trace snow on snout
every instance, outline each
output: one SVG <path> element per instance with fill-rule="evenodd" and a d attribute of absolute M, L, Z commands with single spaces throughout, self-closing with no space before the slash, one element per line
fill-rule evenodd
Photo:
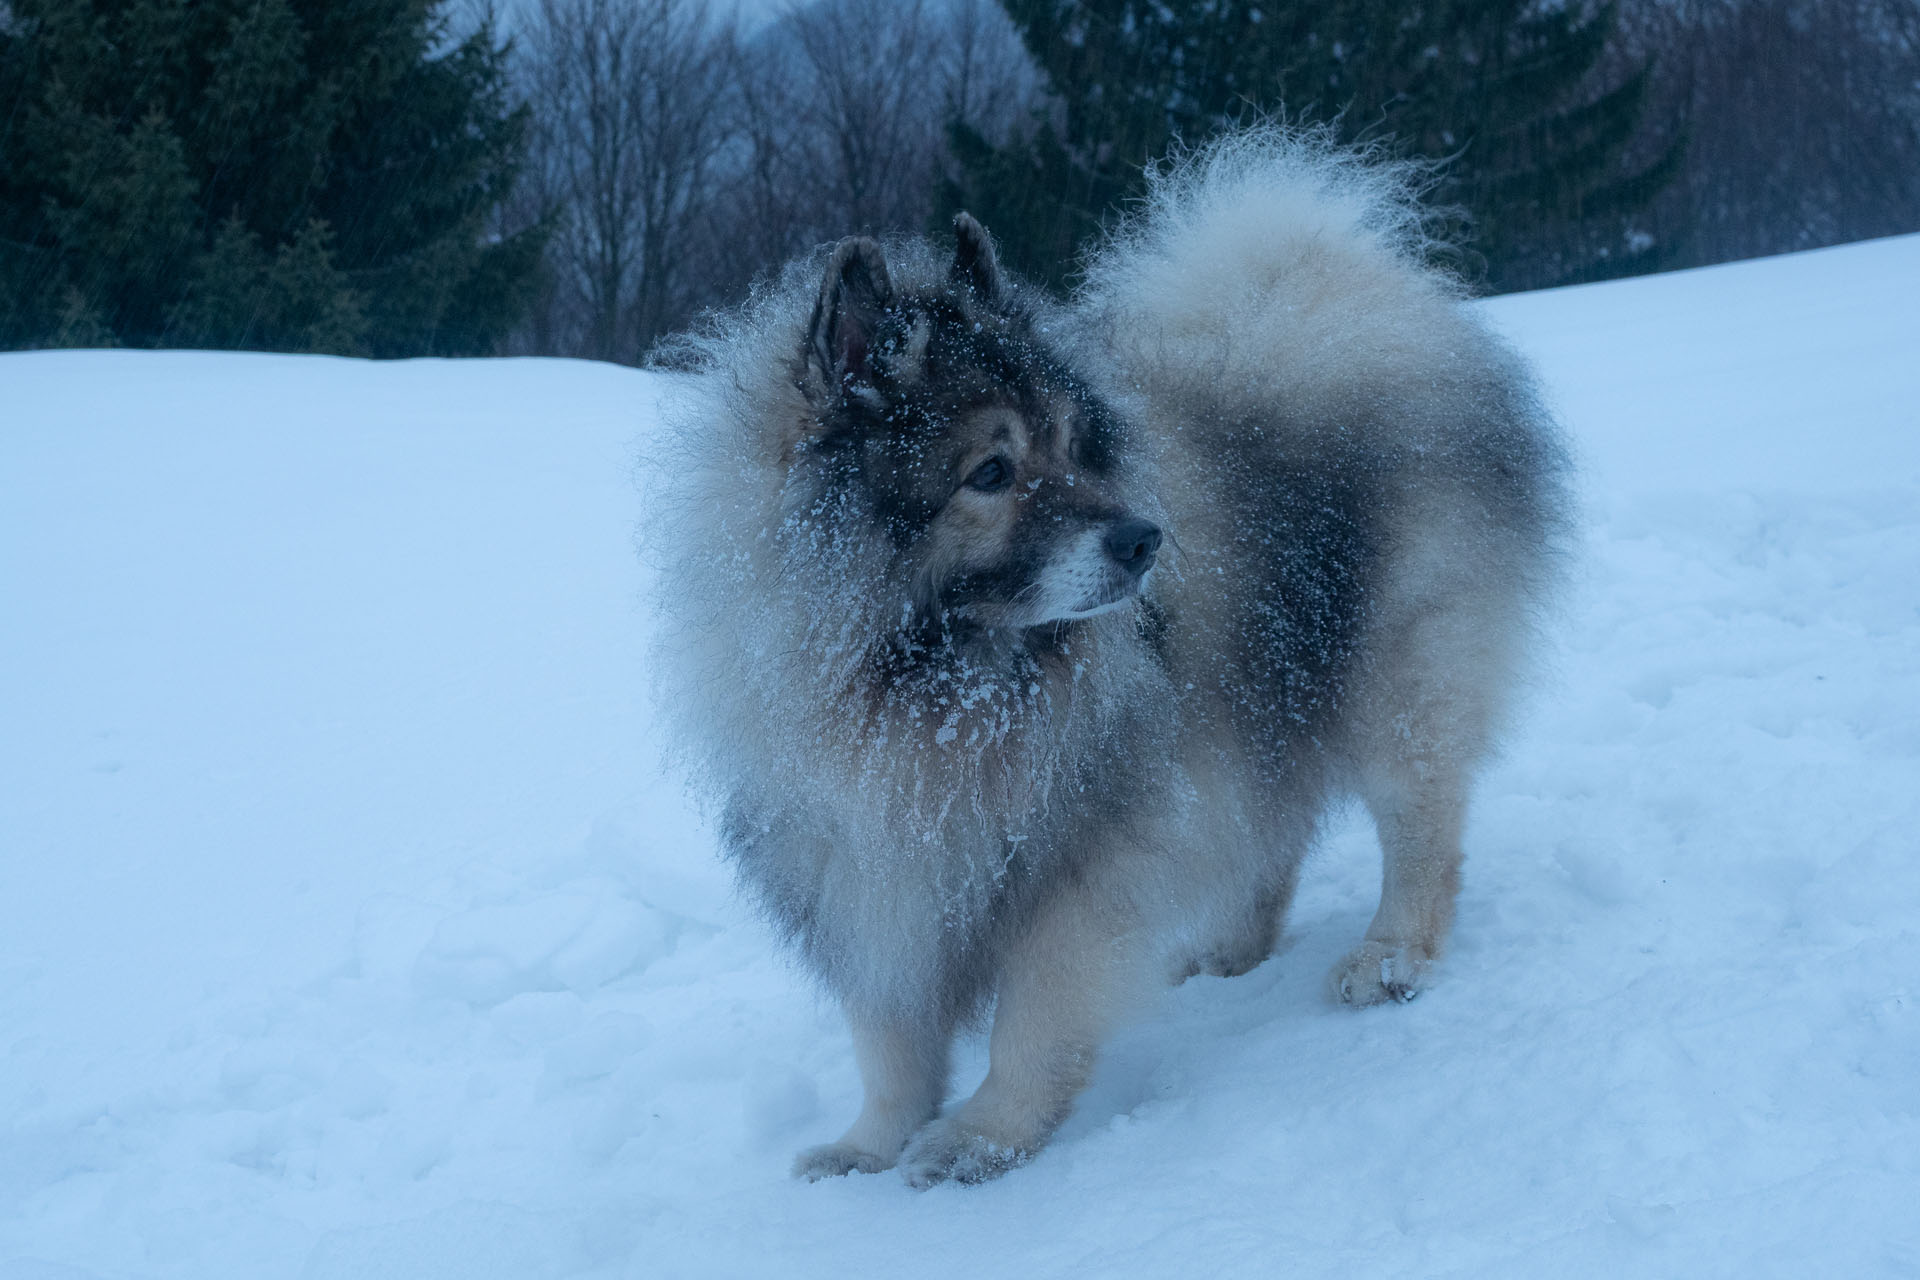
<path fill-rule="evenodd" d="M 1036 577 L 1037 588 L 1028 611 L 1031 625 L 1091 617 L 1122 606 L 1144 588 L 1145 574 L 1136 579 L 1118 569 L 1106 547 L 1107 530 L 1103 527 L 1083 531 L 1060 545 Z"/>

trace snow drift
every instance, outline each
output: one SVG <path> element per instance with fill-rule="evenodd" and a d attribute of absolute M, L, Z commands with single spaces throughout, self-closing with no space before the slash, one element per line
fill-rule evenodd
<path fill-rule="evenodd" d="M 707 833 L 663 770 L 646 697 L 641 497 L 633 480 L 662 388 L 655 376 L 563 361 L 361 363 L 273 356 L 76 352 L 0 355 L 0 1270 L 7 1277 L 489 1277 L 821 1275 L 912 1266 L 923 1274 L 1896 1275 L 1920 1272 L 1920 857 L 1920 360 L 1920 236 L 1480 305 L 1538 365 L 1585 462 L 1583 576 L 1548 691 L 1479 794 L 1455 944 L 1438 987 L 1413 1005 L 1354 1014 L 1324 1004 L 1318 977 L 1366 922 L 1378 881 L 1370 833 L 1350 820 L 1310 863 L 1282 954 L 1244 979 L 1190 981 L 1117 1042 L 1052 1148 L 1001 1183 L 914 1195 L 891 1177 L 790 1184 L 787 1155 L 854 1109 L 858 1087 L 842 1029 L 732 893 Z M 955 1078 L 963 1092 L 985 1061 L 974 1045 Z"/>

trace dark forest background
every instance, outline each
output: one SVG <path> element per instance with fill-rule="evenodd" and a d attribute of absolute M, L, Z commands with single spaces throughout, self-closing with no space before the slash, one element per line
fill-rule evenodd
<path fill-rule="evenodd" d="M 939 230 L 964 206 L 995 231 L 1011 264 L 1055 289 L 1071 288 L 1079 251 L 1141 190 L 1144 165 L 1240 120 L 1279 117 L 1436 164 L 1431 200 L 1450 212 L 1453 267 L 1484 292 L 1528 289 L 1749 257 L 1920 229 L 1920 0 L 815 0 L 754 24 L 699 0 L 531 0 L 510 9 L 408 0 L 21 0 L 0 4 L 0 347 L 107 345 L 268 349 L 376 355 L 527 353 L 639 362 L 659 336 L 744 295 L 754 278 L 796 252 L 855 231 Z"/>

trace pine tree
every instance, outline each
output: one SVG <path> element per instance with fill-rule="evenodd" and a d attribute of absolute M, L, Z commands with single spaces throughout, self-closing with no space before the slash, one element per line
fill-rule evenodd
<path fill-rule="evenodd" d="M 489 351 L 522 311 L 541 247 L 542 228 L 487 243 L 484 219 L 511 191 L 527 119 L 507 98 L 506 50 L 486 27 L 454 42 L 438 5 L 424 0 L 18 0 L 0 9 L 0 101 L 15 105 L 0 119 L 0 346 L 90 344 L 215 346 L 396 355 Z"/>
<path fill-rule="evenodd" d="M 1602 83 L 1597 71 L 1617 23 L 1615 4 L 1543 3 L 1538 0 L 1450 0 L 1422 5 L 1379 4 L 1363 21 L 1345 26 L 1341 54 L 1327 69 L 1328 99 L 1349 110 L 1340 126 L 1352 136 L 1389 136 L 1403 153 L 1444 162 L 1435 198 L 1458 206 L 1468 216 L 1468 270 L 1496 292 L 1651 271 L 1664 261 L 1667 247 L 1628 241 L 1626 216 L 1645 206 L 1676 173 L 1684 152 L 1683 136 L 1636 169 L 1622 163 L 1641 126 L 1652 69 L 1644 64 L 1613 84 Z"/>
<path fill-rule="evenodd" d="M 1196 143 L 1238 119 L 1269 113 L 1329 125 L 1343 141 L 1387 140 L 1398 154 L 1442 162 L 1434 199 L 1461 208 L 1470 220 L 1467 271 L 1497 290 L 1644 269 L 1656 259 L 1648 249 L 1626 254 L 1621 216 L 1647 201 L 1678 165 L 1678 145 L 1638 171 L 1622 172 L 1622 156 L 1635 137 L 1648 83 L 1646 67 L 1612 85 L 1596 84 L 1596 69 L 1616 20 L 1612 6 L 1509 0 L 1001 0 L 1053 92 L 1052 111 L 1026 136 L 998 149 L 961 124 L 950 130 L 957 175 L 944 192 L 948 208 L 967 207 L 1006 239 L 1012 264 L 1056 286 L 1069 280 L 1076 255 L 1103 221 L 1145 186 L 1142 171 L 1177 141 Z"/>
<path fill-rule="evenodd" d="M 1299 53 L 1282 24 L 1266 17 L 1276 5 L 1221 0 L 1000 0 L 1046 79 L 1053 103 L 1028 137 L 997 148 L 963 122 L 951 126 L 949 141 L 959 175 L 944 191 L 943 221 L 953 208 L 966 207 L 1001 238 L 1008 263 L 1028 276 L 1057 286 L 1068 278 L 1077 252 L 1119 204 L 1142 189 L 1142 167 L 1163 154 L 1176 137 L 1198 142 L 1253 104 L 1276 102 Z"/>

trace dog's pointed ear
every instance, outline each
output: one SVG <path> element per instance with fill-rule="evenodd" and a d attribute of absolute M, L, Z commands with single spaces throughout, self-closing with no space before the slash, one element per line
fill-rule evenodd
<path fill-rule="evenodd" d="M 807 350 L 809 363 L 831 391 L 849 383 L 870 382 L 872 345 L 880 319 L 894 298 L 890 278 L 881 245 L 868 237 L 844 239 L 833 251 L 811 319 Z"/>
<path fill-rule="evenodd" d="M 983 226 L 964 210 L 955 216 L 954 225 L 957 241 L 955 257 L 949 271 L 949 277 L 955 283 L 969 288 L 983 302 L 991 306 L 998 306 L 1004 298 L 1004 288 L 991 239 Z"/>

